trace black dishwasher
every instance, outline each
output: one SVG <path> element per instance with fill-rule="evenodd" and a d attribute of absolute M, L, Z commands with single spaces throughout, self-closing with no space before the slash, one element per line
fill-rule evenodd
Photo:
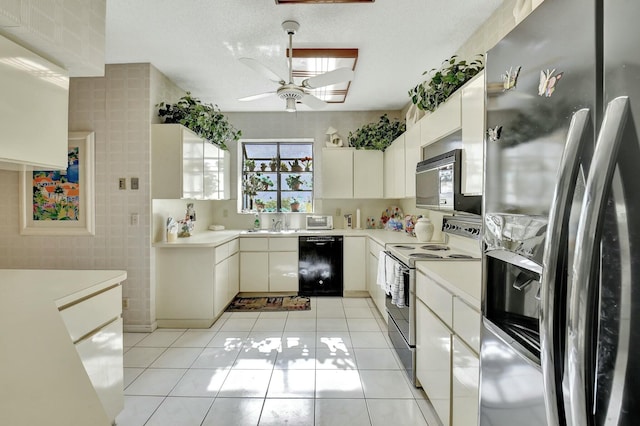
<path fill-rule="evenodd" d="M 308 296 L 343 296 L 343 236 L 323 236 L 299 236 L 299 295 Z"/>

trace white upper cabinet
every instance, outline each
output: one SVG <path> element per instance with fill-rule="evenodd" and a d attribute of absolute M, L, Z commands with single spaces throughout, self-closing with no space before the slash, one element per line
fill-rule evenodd
<path fill-rule="evenodd" d="M 384 151 L 384 198 L 405 198 L 405 192 L 405 133 L 403 133 Z"/>
<path fill-rule="evenodd" d="M 421 132 L 421 145 L 428 145 L 443 137 L 455 132 L 461 128 L 461 96 L 460 89 L 454 93 L 432 113 L 427 115 L 420 120 Z"/>
<path fill-rule="evenodd" d="M 421 132 L 420 125 L 417 123 L 407 130 L 404 135 L 405 135 L 404 145 L 405 151 L 405 197 L 415 197 L 415 193 L 416 189 L 415 184 L 415 177 L 416 165 L 421 159 L 421 154 L 420 150 L 421 146 Z"/>
<path fill-rule="evenodd" d="M 152 199 L 230 199 L 230 178 L 229 156 L 227 151 L 221 149 L 198 136 L 193 132 L 179 124 L 153 124 L 152 129 Z"/>
<path fill-rule="evenodd" d="M 322 166 L 323 198 L 345 199 L 382 198 L 383 194 L 383 179 L 384 173 L 383 152 L 375 150 L 358 150 L 350 148 L 323 149 Z"/>
<path fill-rule="evenodd" d="M 67 71 L 51 63 L 32 52 L 9 40 L 0 36 L 0 120 L 0 169 L 14 170 L 33 169 L 66 169 L 68 164 L 68 115 L 69 81 Z"/>
<path fill-rule="evenodd" d="M 485 90 L 484 71 L 482 71 L 462 88 L 462 100 L 461 104 L 462 112 L 462 140 L 463 144 L 462 163 L 462 193 L 466 195 L 482 195 L 483 181 L 483 166 L 484 162 L 483 147 L 485 131 Z"/>

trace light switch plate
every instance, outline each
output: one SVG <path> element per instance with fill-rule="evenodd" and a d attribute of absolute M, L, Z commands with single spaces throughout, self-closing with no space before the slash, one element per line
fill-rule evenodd
<path fill-rule="evenodd" d="M 132 177 L 130 181 L 130 188 L 133 190 L 138 190 L 139 188 L 139 178 L 135 177 Z"/>
<path fill-rule="evenodd" d="M 126 178 L 119 178 L 119 189 L 122 190 L 126 190 Z"/>

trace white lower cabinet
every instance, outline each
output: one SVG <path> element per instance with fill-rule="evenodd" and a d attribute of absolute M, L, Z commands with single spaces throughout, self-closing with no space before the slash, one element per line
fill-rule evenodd
<path fill-rule="evenodd" d="M 116 285 L 108 289 L 67 305 L 60 308 L 60 314 L 72 340 L 88 376 L 110 420 L 114 422 L 116 417 L 124 407 L 123 384 L 123 324 L 121 316 L 122 312 L 122 285 Z"/>
<path fill-rule="evenodd" d="M 269 292 L 269 252 L 240 252 L 240 292 Z"/>
<path fill-rule="evenodd" d="M 428 268 L 419 267 L 416 276 L 416 374 L 424 390 L 444 425 L 468 426 L 477 425 L 479 376 L 479 346 L 481 315 L 478 309 L 460 296 L 461 292 L 447 281 L 443 281 L 440 274 L 438 279 L 431 277 Z M 437 270 L 441 267 L 443 262 L 433 262 L 441 265 L 430 269 Z M 473 280 L 473 276 L 468 276 L 466 280 Z M 427 261 L 420 264 L 426 265 Z"/>
<path fill-rule="evenodd" d="M 422 301 L 418 300 L 416 304 L 416 321 L 418 325 L 416 336 L 416 373 L 417 377 L 440 419 L 444 425 L 450 425 L 451 407 L 451 341 L 452 335 L 449 329 Z"/>
<path fill-rule="evenodd" d="M 298 251 L 293 252 L 269 252 L 269 292 L 297 292 L 299 287 L 298 276 Z"/>
<path fill-rule="evenodd" d="M 294 237 L 242 237 L 240 241 L 240 292 L 298 292 L 298 239 Z"/>
<path fill-rule="evenodd" d="M 377 284 L 378 260 L 380 252 L 384 250 L 384 247 L 369 238 L 368 240 L 367 263 L 367 288 L 370 296 L 385 322 L 388 322 L 388 318 L 385 305 L 386 297 L 384 290 Z"/>
<path fill-rule="evenodd" d="M 343 272 L 344 292 L 346 296 L 350 292 L 363 292 L 367 291 L 366 280 L 366 258 L 367 254 L 366 245 L 366 237 L 345 237 L 343 245 Z"/>
<path fill-rule="evenodd" d="M 455 426 L 474 426 L 478 424 L 479 398 L 479 356 L 472 350 L 458 337 L 454 335 L 453 340 L 452 375 L 452 420 L 451 424 Z"/>
<path fill-rule="evenodd" d="M 238 263 L 232 259 L 238 255 L 238 243 L 236 239 L 216 247 L 162 248 L 156 250 L 156 314 L 159 327 L 171 327 L 208 328 L 220 315 L 236 294 L 238 285 L 232 281 L 238 277 Z"/>

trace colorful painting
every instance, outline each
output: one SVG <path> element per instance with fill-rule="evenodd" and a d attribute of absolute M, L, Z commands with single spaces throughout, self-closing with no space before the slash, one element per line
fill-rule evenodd
<path fill-rule="evenodd" d="M 69 134 L 68 162 L 66 170 L 38 170 L 23 172 L 20 181 L 22 199 L 21 206 L 21 233 L 27 235 L 94 235 L 94 198 L 93 189 L 94 185 L 93 170 L 94 161 L 93 157 L 94 139 L 94 132 L 75 132 Z"/>
<path fill-rule="evenodd" d="M 79 147 L 74 147 L 68 150 L 68 166 L 66 170 L 62 171 L 32 171 L 33 203 L 33 221 L 52 220 L 64 220 L 77 221 L 80 214 Z"/>

